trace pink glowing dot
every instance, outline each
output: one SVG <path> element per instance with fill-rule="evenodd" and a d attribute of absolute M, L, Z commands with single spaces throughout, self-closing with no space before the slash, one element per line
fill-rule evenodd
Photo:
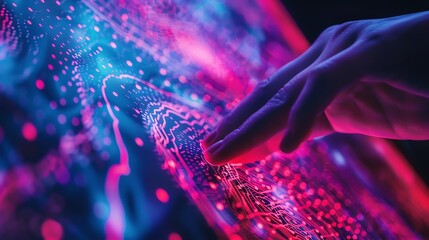
<path fill-rule="evenodd" d="M 216 206 L 217 209 L 221 211 L 224 210 L 224 205 L 221 203 L 217 203 Z"/>
<path fill-rule="evenodd" d="M 159 71 L 160 74 L 162 75 L 166 75 L 167 74 L 167 70 L 163 68 L 162 67 Z"/>
<path fill-rule="evenodd" d="M 133 66 L 132 62 L 128 60 L 127 59 L 126 63 L 129 67 Z"/>
<path fill-rule="evenodd" d="M 36 80 L 35 84 L 38 89 L 40 90 L 44 89 L 45 85 L 43 81 L 39 79 L 37 80 Z"/>
<path fill-rule="evenodd" d="M 112 48 L 116 49 L 117 47 L 116 43 L 112 42 L 110 44 Z"/>
<path fill-rule="evenodd" d="M 177 233 L 174 232 L 170 234 L 168 238 L 168 240 L 182 240 L 181 236 Z"/>
<path fill-rule="evenodd" d="M 334 204 L 334 208 L 337 210 L 341 209 L 341 204 L 337 202 L 337 203 Z"/>
<path fill-rule="evenodd" d="M 51 219 L 48 219 L 44 221 L 41 228 L 41 233 L 42 235 L 44 240 L 58 240 L 62 238 L 63 236 L 63 229 L 61 225 L 61 224 L 56 221 Z"/>
<path fill-rule="evenodd" d="M 197 100 L 198 99 L 198 95 L 194 93 L 193 92 L 190 96 L 192 100 Z"/>
<path fill-rule="evenodd" d="M 138 90 L 141 90 L 142 89 L 140 85 L 138 84 L 135 85 Z"/>
<path fill-rule="evenodd" d="M 54 68 L 52 64 L 48 64 L 48 68 L 49 70 L 53 70 Z"/>
<path fill-rule="evenodd" d="M 164 189 L 160 188 L 158 188 L 155 193 L 157 198 L 158 198 L 159 201 L 163 203 L 167 203 L 169 200 L 169 195 Z"/>
<path fill-rule="evenodd" d="M 186 83 L 187 81 L 186 77 L 184 76 L 179 76 L 179 81 L 182 83 Z"/>
<path fill-rule="evenodd" d="M 213 189 L 217 189 L 217 185 L 215 183 L 211 182 L 209 182 L 209 186 Z"/>
<path fill-rule="evenodd" d="M 66 99 L 62 98 L 59 100 L 59 102 L 61 106 L 65 106 L 67 103 Z"/>
<path fill-rule="evenodd" d="M 34 141 L 36 139 L 37 135 L 37 130 L 33 124 L 29 122 L 26 122 L 22 127 L 22 134 L 25 139 L 29 141 Z"/>
<path fill-rule="evenodd" d="M 128 15 L 126 14 L 122 14 L 121 17 L 122 22 L 123 21 L 127 21 L 128 19 Z"/>
<path fill-rule="evenodd" d="M 169 162 L 168 160 L 168 166 L 172 168 L 175 168 L 175 164 L 174 161 L 170 160 Z"/>
<path fill-rule="evenodd" d="M 234 234 L 232 235 L 231 235 L 229 239 L 232 240 L 242 240 L 242 238 L 238 235 Z"/>
<path fill-rule="evenodd" d="M 135 138 L 135 142 L 138 146 L 142 147 L 144 144 L 143 140 L 141 138 L 137 137 Z"/>
<path fill-rule="evenodd" d="M 218 106 L 214 106 L 216 107 L 214 109 L 216 113 L 218 113 L 222 112 L 222 107 Z"/>
<path fill-rule="evenodd" d="M 206 94 L 206 95 L 203 96 L 203 101 L 205 102 L 209 102 L 211 100 L 211 96 L 210 96 Z"/>
<path fill-rule="evenodd" d="M 165 86 L 170 87 L 171 86 L 171 82 L 169 80 L 165 80 L 164 83 Z"/>
<path fill-rule="evenodd" d="M 27 23 L 30 25 L 32 25 L 32 22 L 29 20 L 27 20 Z"/>
<path fill-rule="evenodd" d="M 100 30 L 98 26 L 94 26 L 94 31 L 99 32 Z"/>

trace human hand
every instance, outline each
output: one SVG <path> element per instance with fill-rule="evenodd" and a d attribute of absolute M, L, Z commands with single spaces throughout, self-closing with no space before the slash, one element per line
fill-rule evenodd
<path fill-rule="evenodd" d="M 274 147 L 290 153 L 306 140 L 336 132 L 361 134 L 385 138 L 422 140 L 429 139 L 429 60 L 429 12 L 418 13 L 390 18 L 349 22 L 328 28 L 305 53 L 279 70 L 268 79 L 259 83 L 251 94 L 244 99 L 236 108 L 223 119 L 213 132 L 204 139 L 203 144 L 205 157 L 211 164 L 220 165 L 232 161 L 243 161 L 242 155 L 257 157 L 251 152 L 268 154 Z"/>

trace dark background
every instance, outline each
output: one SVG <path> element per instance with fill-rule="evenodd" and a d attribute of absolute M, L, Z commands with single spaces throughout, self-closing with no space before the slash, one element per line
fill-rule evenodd
<path fill-rule="evenodd" d="M 429 10 L 429 0 L 400 0 L 396 1 L 388 0 L 358 0 L 326 0 L 322 1 L 318 0 L 282 0 L 282 1 L 304 34 L 310 42 L 313 42 L 322 31 L 329 26 L 353 20 L 377 18 L 382 18 L 399 15 Z M 429 141 L 393 141 L 407 158 L 412 165 L 429 187 Z"/>

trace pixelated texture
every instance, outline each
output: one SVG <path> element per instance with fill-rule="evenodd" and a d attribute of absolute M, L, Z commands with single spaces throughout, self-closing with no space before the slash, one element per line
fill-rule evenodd
<path fill-rule="evenodd" d="M 200 141 L 214 125 L 246 95 L 258 81 L 265 78 L 297 55 L 259 1 L 193 1 L 173 0 L 163 1 L 139 0 L 31 1 L 7 0 L 0 4 L 0 239 L 24 239 L 33 238 L 56 239 L 121 239 L 204 239 L 217 237 L 235 239 L 269 238 L 326 239 L 361 239 L 390 238 L 413 239 L 418 237 L 394 208 L 356 180 L 351 180 L 342 167 L 347 158 L 344 154 L 331 148 L 322 140 L 308 144 L 292 155 L 276 153 L 253 164 L 231 164 L 219 167 L 210 166 L 202 156 Z"/>

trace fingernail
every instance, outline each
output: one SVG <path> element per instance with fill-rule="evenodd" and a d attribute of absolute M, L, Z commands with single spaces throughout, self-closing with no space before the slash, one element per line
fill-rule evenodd
<path fill-rule="evenodd" d="M 220 162 L 216 153 L 218 152 L 218 150 L 222 148 L 223 144 L 223 140 L 220 140 L 208 148 L 204 151 L 204 156 L 207 161 L 211 164 L 214 165 L 218 165 Z"/>

